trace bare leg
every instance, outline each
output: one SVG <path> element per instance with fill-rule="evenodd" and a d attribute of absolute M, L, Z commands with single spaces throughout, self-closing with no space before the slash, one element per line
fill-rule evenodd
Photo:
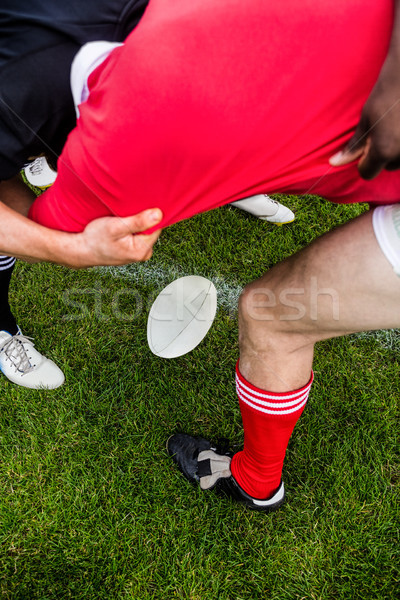
<path fill-rule="evenodd" d="M 244 450 L 235 453 L 227 470 L 227 459 L 216 450 L 206 451 L 207 441 L 178 433 L 169 440 L 168 449 L 184 475 L 192 481 L 197 476 L 203 489 L 217 488 L 254 509 L 267 511 L 277 509 L 284 500 L 282 469 L 287 446 L 292 432 L 305 406 L 312 381 L 310 377 L 315 343 L 321 340 L 357 331 L 400 326 L 400 281 L 377 243 L 372 225 L 372 214 L 367 214 L 320 238 L 307 248 L 273 268 L 261 278 L 246 287 L 241 297 L 239 309 L 240 359 L 236 379 L 238 395 L 244 430 Z M 195 451 L 199 457 L 194 461 Z"/>
<path fill-rule="evenodd" d="M 240 359 L 237 377 L 237 386 L 244 431 L 244 449 L 233 457 L 231 467 L 233 477 L 243 490 L 255 498 L 275 498 L 279 493 L 283 463 L 289 438 L 304 408 L 311 384 L 310 379 L 315 342 L 356 331 L 396 327 L 400 325 L 400 281 L 377 243 L 372 225 L 372 214 L 365 215 L 322 237 L 305 249 L 272 269 L 260 279 L 247 286 L 240 300 Z"/>
<path fill-rule="evenodd" d="M 36 196 L 32 191 L 23 181 L 20 175 L 18 175 L 9 180 L 0 182 L 0 201 L 22 215 L 27 216 L 30 207 Z"/>
<path fill-rule="evenodd" d="M 257 387 L 275 392 L 282 392 L 297 389 L 309 381 L 315 342 L 357 331 L 400 327 L 400 280 L 378 245 L 372 227 L 372 213 L 367 213 L 321 238 L 305 249 L 272 269 L 261 278 L 247 286 L 240 300 L 239 322 L 240 342 L 240 371 L 247 380 Z"/>

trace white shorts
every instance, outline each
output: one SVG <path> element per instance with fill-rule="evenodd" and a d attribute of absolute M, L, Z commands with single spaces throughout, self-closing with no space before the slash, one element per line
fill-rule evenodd
<path fill-rule="evenodd" d="M 376 238 L 384 254 L 393 267 L 395 273 L 400 277 L 400 204 L 393 204 L 395 205 L 381 206 L 377 207 L 373 213 L 373 227 Z"/>
<path fill-rule="evenodd" d="M 90 75 L 109 55 L 116 47 L 122 46 L 122 43 L 117 43 L 105 41 L 95 41 L 84 44 L 75 56 L 71 68 L 70 79 L 71 89 L 75 107 L 77 118 L 79 118 L 79 105 L 87 100 L 89 95 L 89 91 L 87 82 Z"/>

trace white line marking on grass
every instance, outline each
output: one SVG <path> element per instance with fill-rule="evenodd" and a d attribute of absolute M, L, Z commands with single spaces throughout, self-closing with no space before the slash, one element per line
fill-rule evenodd
<path fill-rule="evenodd" d="M 238 300 L 243 287 L 236 283 L 227 282 L 223 277 L 196 272 L 188 273 L 178 266 L 168 266 L 157 264 L 137 263 L 137 264 L 118 267 L 100 267 L 97 269 L 118 278 L 124 278 L 132 282 L 144 285 L 150 285 L 157 290 L 161 291 L 168 284 L 177 279 L 189 275 L 199 275 L 205 277 L 213 282 L 217 290 L 218 296 L 218 306 L 228 311 L 232 315 L 237 313 Z"/>
<path fill-rule="evenodd" d="M 156 291 L 160 291 L 167 285 L 177 278 L 189 275 L 200 275 L 209 279 L 213 282 L 217 290 L 218 296 L 218 306 L 228 311 L 232 317 L 236 316 L 237 310 L 238 300 L 243 287 L 237 283 L 227 281 L 223 278 L 219 276 L 212 276 L 208 274 L 196 272 L 187 273 L 181 267 L 168 265 L 145 263 L 138 263 L 120 267 L 99 267 L 98 270 L 111 275 L 117 278 L 124 278 L 130 281 L 144 285 L 151 285 Z M 384 348 L 396 352 L 400 352 L 400 330 L 396 329 L 378 331 L 364 332 L 353 334 L 350 338 L 351 343 L 357 339 L 364 339 L 373 338 Z"/>
<path fill-rule="evenodd" d="M 383 348 L 388 349 L 395 352 L 400 353 L 400 329 L 389 329 L 391 330 L 386 330 L 363 332 L 352 335 L 351 338 L 356 339 L 373 339 L 379 343 Z"/>

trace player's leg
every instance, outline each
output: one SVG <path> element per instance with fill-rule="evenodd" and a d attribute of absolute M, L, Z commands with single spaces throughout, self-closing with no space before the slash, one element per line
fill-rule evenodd
<path fill-rule="evenodd" d="M 58 388 L 64 381 L 64 375 L 54 362 L 48 359 L 37 351 L 32 340 L 23 336 L 9 305 L 9 288 L 14 267 L 15 259 L 7 256 L 0 256 L 0 369 L 7 378 L 13 382 L 24 387 L 33 388 Z M 31 191 L 22 182 L 18 176 L 11 180 L 0 182 L 0 195 L 1 201 L 22 213 L 26 212 L 32 199 Z"/>
<path fill-rule="evenodd" d="M 371 211 L 320 238 L 303 250 L 273 268 L 262 277 L 247 286 L 240 300 L 239 322 L 240 338 L 240 372 L 255 385 L 278 392 L 294 389 L 307 383 L 310 375 L 314 345 L 317 341 L 359 331 L 400 327 L 400 279 L 380 247 L 373 229 Z M 400 221 L 400 206 L 394 206 L 395 211 Z"/>
<path fill-rule="evenodd" d="M 23 216 L 27 216 L 30 208 L 36 197 L 34 193 L 24 182 L 20 174 L 19 174 L 8 180 L 0 181 L 0 199 L 1 203 L 9 207 Z"/>
<path fill-rule="evenodd" d="M 293 429 L 305 406 L 312 380 L 311 370 L 314 346 L 317 341 L 356 331 L 400 326 L 400 311 L 399 307 L 400 281 L 378 243 L 373 230 L 371 214 L 366 214 L 319 239 L 307 248 L 276 266 L 260 279 L 247 286 L 240 300 L 240 360 L 237 371 L 237 386 L 245 434 L 244 450 L 234 455 L 228 470 L 217 449 L 216 453 L 202 441 L 199 455 L 193 466 L 185 462 L 184 447 L 197 446 L 193 438 L 172 439 L 169 448 L 180 468 L 199 480 L 203 488 L 215 488 L 227 491 L 252 508 L 266 510 L 277 508 L 283 501 L 281 472 L 287 444 Z M 400 261 L 400 249 L 396 259 Z M 396 208 L 399 218 L 400 208 Z"/>
<path fill-rule="evenodd" d="M 11 278 L 16 259 L 5 256 L 0 256 L 0 369 L 7 378 L 13 382 L 24 387 L 33 388 L 46 388 L 53 389 L 59 387 L 64 381 L 64 375 L 56 364 L 38 352 L 34 347 L 32 339 L 23 336 L 9 305 L 9 289 Z"/>
<path fill-rule="evenodd" d="M 9 332 L 13 335 L 18 332 L 17 324 L 14 316 L 11 311 L 9 304 L 9 289 L 11 278 L 15 263 L 15 259 L 7 256 L 0 256 L 0 332 L 4 330 Z"/>
<path fill-rule="evenodd" d="M 245 433 L 244 450 L 234 456 L 231 467 L 235 479 L 250 495 L 261 498 L 272 494 L 280 484 L 282 467 L 288 441 L 293 429 L 305 406 L 312 376 L 311 372 L 314 344 L 321 340 L 357 331 L 396 327 L 400 327 L 400 280 L 378 244 L 372 225 L 372 214 L 369 213 L 324 236 L 301 252 L 275 267 L 262 278 L 247 286 L 240 303 L 240 360 L 237 373 L 237 386 Z M 400 207 L 395 208 L 400 221 Z"/>

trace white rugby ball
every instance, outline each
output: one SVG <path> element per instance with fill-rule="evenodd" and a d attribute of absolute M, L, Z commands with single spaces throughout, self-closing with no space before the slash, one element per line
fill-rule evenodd
<path fill-rule="evenodd" d="M 188 276 L 177 279 L 170 284 L 157 296 L 150 310 L 147 327 L 147 338 L 150 349 L 155 355 L 165 358 L 173 358 L 184 355 L 194 349 L 204 338 L 211 326 L 216 314 L 217 304 L 217 293 L 214 284 L 206 278 L 199 276 Z"/>

